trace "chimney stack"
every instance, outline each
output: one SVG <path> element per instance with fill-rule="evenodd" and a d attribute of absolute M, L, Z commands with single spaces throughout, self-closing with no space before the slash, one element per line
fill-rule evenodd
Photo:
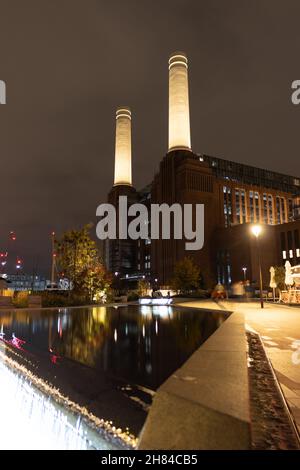
<path fill-rule="evenodd" d="M 182 149 L 187 150 L 191 150 L 190 124 L 189 107 L 188 76 L 188 61 L 185 53 L 179 52 L 171 54 L 169 61 L 169 140 L 168 151 Z"/>
<path fill-rule="evenodd" d="M 114 186 L 119 185 L 127 185 L 132 186 L 131 155 L 131 110 L 127 107 L 123 107 L 116 110 L 116 129 L 115 152 L 115 163 L 114 182 Z"/>

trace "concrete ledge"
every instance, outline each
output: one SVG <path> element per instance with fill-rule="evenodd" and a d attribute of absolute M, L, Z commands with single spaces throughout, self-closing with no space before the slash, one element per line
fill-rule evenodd
<path fill-rule="evenodd" d="M 233 313 L 207 341 L 199 348 L 183 366 L 179 369 L 158 389 L 142 432 L 139 443 L 139 449 L 250 449 L 250 424 L 248 378 L 247 363 L 247 345 L 245 333 L 244 316 L 239 313 Z"/>

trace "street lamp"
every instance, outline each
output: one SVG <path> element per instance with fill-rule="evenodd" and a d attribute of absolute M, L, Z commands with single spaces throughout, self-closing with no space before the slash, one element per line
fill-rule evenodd
<path fill-rule="evenodd" d="M 52 256 L 51 265 L 51 288 L 54 288 L 55 282 L 54 283 L 55 273 L 55 264 L 56 260 L 55 245 L 55 234 L 54 230 L 51 234 L 51 252 Z"/>
<path fill-rule="evenodd" d="M 262 229 L 261 225 L 253 225 L 251 228 L 252 233 L 255 237 L 256 239 L 258 258 L 259 269 L 260 287 L 260 298 L 261 308 L 264 308 L 263 295 L 263 288 L 262 275 L 261 260 L 260 245 L 259 241 L 259 237 L 262 231 Z"/>
<path fill-rule="evenodd" d="M 246 279 L 247 267 L 243 267 L 242 269 L 244 277 L 244 282 L 246 282 Z"/>

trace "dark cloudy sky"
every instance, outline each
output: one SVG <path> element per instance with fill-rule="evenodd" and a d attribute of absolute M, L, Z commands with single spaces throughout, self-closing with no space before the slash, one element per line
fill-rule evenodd
<path fill-rule="evenodd" d="M 8 231 L 16 230 L 19 255 L 25 259 L 24 270 L 30 271 L 36 257 L 42 270 L 47 270 L 50 246 L 48 236 L 51 230 L 61 231 L 94 220 L 97 205 L 105 199 L 113 178 L 115 108 L 120 105 L 130 105 L 133 115 L 133 175 L 135 187 L 140 187 L 148 183 L 167 149 L 168 55 L 175 50 L 184 50 L 189 58 L 192 146 L 195 151 L 292 174 L 299 174 L 299 138 L 300 108 L 291 104 L 291 81 L 300 78 L 299 53 L 299 34 L 300 4 L 298 0 L 161 0 L 0 0 L 0 78 L 7 83 L 7 105 L 0 107 L 1 210 L 0 245 L 6 247 Z"/>

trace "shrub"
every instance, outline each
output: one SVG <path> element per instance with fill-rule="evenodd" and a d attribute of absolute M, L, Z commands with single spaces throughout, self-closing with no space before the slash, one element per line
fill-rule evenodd
<path fill-rule="evenodd" d="M 44 292 L 42 295 L 42 307 L 62 307 L 75 306 L 86 305 L 91 303 L 89 299 L 85 296 L 66 291 L 64 292 Z"/>
<path fill-rule="evenodd" d="M 15 293 L 12 300 L 13 305 L 17 308 L 24 308 L 28 307 L 28 291 L 18 291 L 20 292 L 15 292 Z"/>

